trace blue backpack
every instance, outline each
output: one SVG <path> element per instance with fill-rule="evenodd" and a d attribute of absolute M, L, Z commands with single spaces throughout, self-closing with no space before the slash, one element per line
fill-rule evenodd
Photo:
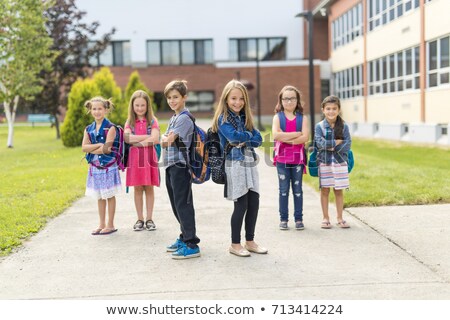
<path fill-rule="evenodd" d="M 208 156 L 207 144 L 208 136 L 206 132 L 201 128 L 196 125 L 195 119 L 189 111 L 184 111 L 180 114 L 186 114 L 192 121 L 194 126 L 194 130 L 192 135 L 190 148 L 189 151 L 189 159 L 186 151 L 186 146 L 182 140 L 178 137 L 175 141 L 178 148 L 182 153 L 191 174 L 192 182 L 196 184 L 201 184 L 210 179 L 210 171 Z"/>
<path fill-rule="evenodd" d="M 105 141 L 109 130 L 112 126 L 116 128 L 116 134 L 111 149 L 111 153 L 102 155 L 102 160 L 99 161 L 99 164 L 96 164 L 92 161 L 95 155 L 93 154 L 87 153 L 85 157 L 88 163 L 91 164 L 100 169 L 107 169 L 116 163 L 120 170 L 124 171 L 125 167 L 124 162 L 124 136 L 122 127 L 114 124 L 105 118 L 99 130 L 104 132 Z M 96 141 L 95 132 L 96 123 L 94 122 L 86 127 L 90 142 L 93 143 Z"/>

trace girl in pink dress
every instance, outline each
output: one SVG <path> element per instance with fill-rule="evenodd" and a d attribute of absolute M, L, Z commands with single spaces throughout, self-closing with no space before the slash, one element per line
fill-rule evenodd
<path fill-rule="evenodd" d="M 129 152 L 126 176 L 126 187 L 134 186 L 134 198 L 138 219 L 133 228 L 137 232 L 146 229 L 149 231 L 155 230 L 156 226 L 153 221 L 154 193 L 153 186 L 160 186 L 160 180 L 158 164 L 158 160 L 155 147 L 159 142 L 160 129 L 156 118 L 153 113 L 151 100 L 149 96 L 145 91 L 137 90 L 133 94 L 130 100 L 127 120 L 124 131 L 124 140 L 131 145 Z M 144 221 L 143 206 L 143 196 L 145 192 L 146 202 L 146 217 Z"/>

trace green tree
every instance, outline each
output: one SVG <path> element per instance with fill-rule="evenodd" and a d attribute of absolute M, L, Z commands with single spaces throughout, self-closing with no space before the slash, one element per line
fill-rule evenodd
<path fill-rule="evenodd" d="M 43 84 L 43 89 L 41 93 L 37 95 L 35 104 L 40 112 L 53 114 L 55 117 L 56 138 L 60 137 L 58 117 L 60 106 L 67 106 L 67 96 L 70 90 L 71 85 L 79 78 L 86 78 L 91 75 L 90 61 L 96 60 L 100 53 L 104 51 L 115 31 L 114 29 L 103 35 L 97 35 L 98 22 L 89 23 L 85 21 L 86 12 L 79 10 L 75 4 L 76 0 L 53 0 L 51 6 L 44 11 L 44 15 L 47 19 L 46 26 L 49 35 L 53 40 L 53 44 L 52 48 L 56 50 L 61 54 L 53 61 L 51 70 L 45 70 L 41 72 L 41 76 Z M 93 41 L 94 37 L 99 40 Z"/>
<path fill-rule="evenodd" d="M 43 70 L 50 70 L 52 61 L 56 58 L 57 53 L 51 50 L 52 39 L 47 34 L 43 12 L 47 7 L 49 2 L 38 0 L 1 0 L 0 6 L 0 102 L 3 102 L 8 125 L 8 132 L 7 147 L 13 148 L 14 122 L 20 96 L 28 101 L 43 89 L 38 80 L 38 74 Z"/>
<path fill-rule="evenodd" d="M 68 96 L 68 109 L 65 120 L 61 128 L 61 136 L 64 146 L 69 147 L 74 147 L 81 146 L 85 127 L 91 123 L 93 119 L 84 106 L 85 102 L 94 97 L 100 95 L 100 91 L 95 82 L 91 79 L 79 79 L 72 85 L 71 90 Z"/>
<path fill-rule="evenodd" d="M 125 106 L 122 96 L 122 90 L 116 83 L 113 75 L 109 68 L 103 67 L 97 72 L 93 74 L 93 79 L 99 90 L 101 96 L 107 99 L 111 98 L 114 105 L 114 109 L 108 117 L 113 123 L 123 126 L 126 120 L 127 116 L 127 109 Z"/>
<path fill-rule="evenodd" d="M 144 83 L 141 80 L 138 71 L 135 71 L 131 73 L 127 86 L 125 90 L 125 104 L 128 106 L 130 100 L 133 93 L 138 90 L 142 90 L 148 93 L 150 97 L 153 102 L 152 109 L 153 107 L 153 111 L 156 111 L 156 105 L 154 102 L 154 93 L 146 87 Z"/>

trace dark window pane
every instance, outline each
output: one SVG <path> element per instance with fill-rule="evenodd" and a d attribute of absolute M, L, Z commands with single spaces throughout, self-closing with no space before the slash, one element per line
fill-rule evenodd
<path fill-rule="evenodd" d="M 113 42 L 113 53 L 114 65 L 117 66 L 123 66 L 123 51 L 122 42 Z"/>
<path fill-rule="evenodd" d="M 441 62 L 440 67 L 443 68 L 450 66 L 449 65 L 449 37 L 445 37 L 440 40 L 440 50 Z"/>
<path fill-rule="evenodd" d="M 395 55 L 390 55 L 389 58 L 389 62 L 390 66 L 389 68 L 390 74 L 390 78 L 392 78 L 396 77 L 395 70 Z"/>
<path fill-rule="evenodd" d="M 403 91 L 403 80 L 399 80 L 398 82 L 397 80 L 397 91 Z"/>
<path fill-rule="evenodd" d="M 403 15 L 403 8 L 402 4 L 399 4 L 397 7 L 397 17 L 399 17 Z"/>
<path fill-rule="evenodd" d="M 440 75 L 440 84 L 445 84 L 449 83 L 449 73 L 444 73 Z"/>
<path fill-rule="evenodd" d="M 429 43 L 429 70 L 433 70 L 437 69 L 437 41 L 434 41 Z"/>
<path fill-rule="evenodd" d="M 397 56 L 397 76 L 399 77 L 403 76 L 403 52 L 399 52 Z"/>
<path fill-rule="evenodd" d="M 419 47 L 415 47 L 414 49 L 414 53 L 415 65 L 414 73 L 418 73 L 420 72 L 419 68 L 420 70 L 420 58 Z"/>
<path fill-rule="evenodd" d="M 437 75 L 435 72 L 434 74 L 430 74 L 429 77 L 429 87 L 432 87 L 437 86 Z"/>
<path fill-rule="evenodd" d="M 420 77 L 415 77 L 415 89 L 419 89 L 420 87 Z"/>
<path fill-rule="evenodd" d="M 391 82 L 390 83 L 390 90 L 389 88 L 390 92 L 395 92 L 395 82 L 393 81 Z"/>
<path fill-rule="evenodd" d="M 205 64 L 209 64 L 213 63 L 213 55 L 212 40 L 205 40 L 204 43 L 204 62 Z"/>
<path fill-rule="evenodd" d="M 405 74 L 408 75 L 412 73 L 412 51 L 413 50 L 409 49 L 405 51 L 405 58 L 406 70 Z"/>
<path fill-rule="evenodd" d="M 405 83 L 405 89 L 411 89 L 412 87 L 412 80 L 406 80 Z"/>
<path fill-rule="evenodd" d="M 286 39 L 284 38 L 280 38 L 276 39 L 269 39 L 269 59 L 267 60 L 285 60 L 286 58 Z"/>

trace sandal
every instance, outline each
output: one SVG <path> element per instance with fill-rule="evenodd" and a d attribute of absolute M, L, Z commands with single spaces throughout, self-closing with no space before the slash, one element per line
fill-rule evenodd
<path fill-rule="evenodd" d="M 111 234 L 117 231 L 119 229 L 111 228 L 104 228 L 100 233 L 99 231 L 99 235 L 106 235 Z"/>
<path fill-rule="evenodd" d="M 133 227 L 133 230 L 136 231 L 140 231 L 144 230 L 144 221 L 142 220 L 137 220 Z"/>
<path fill-rule="evenodd" d="M 331 229 L 331 223 L 327 220 L 323 220 L 321 224 L 321 228 L 324 229 Z"/>
<path fill-rule="evenodd" d="M 102 230 L 102 228 L 98 228 L 94 230 L 91 232 L 91 235 L 99 235 Z"/>
<path fill-rule="evenodd" d="M 350 227 L 346 222 L 345 220 L 342 220 L 338 222 L 337 225 L 341 227 L 339 228 L 350 228 Z"/>

